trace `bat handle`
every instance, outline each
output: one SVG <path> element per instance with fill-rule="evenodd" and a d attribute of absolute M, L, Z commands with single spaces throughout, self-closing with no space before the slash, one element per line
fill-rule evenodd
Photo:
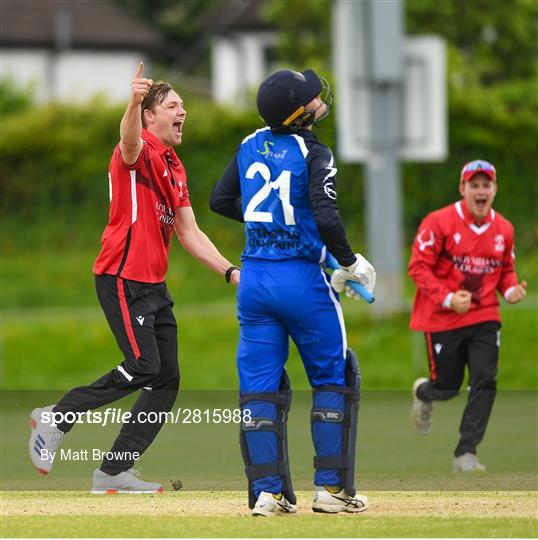
<path fill-rule="evenodd" d="M 346 285 L 353 289 L 357 293 L 369 304 L 374 303 L 375 299 L 374 295 L 367 290 L 363 285 L 356 281 L 349 280 L 346 281 Z M 329 269 L 336 270 L 340 268 L 340 266 L 337 261 L 332 254 L 327 252 L 325 262 L 325 263 Z"/>

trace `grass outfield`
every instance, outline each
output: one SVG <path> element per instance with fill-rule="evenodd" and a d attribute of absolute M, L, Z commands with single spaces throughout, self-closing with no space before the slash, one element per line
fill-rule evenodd
<path fill-rule="evenodd" d="M 4 250 L 1 270 L 3 286 L 2 305 L 4 309 L 23 309 L 39 307 L 88 307 L 97 305 L 93 276 L 91 269 L 100 248 L 101 228 L 96 228 L 90 235 L 91 241 L 83 243 L 84 247 L 69 242 L 69 234 L 77 234 L 77 228 L 65 234 L 64 242 L 50 241 L 48 249 L 38 248 L 29 241 L 25 243 L 4 237 Z M 178 305 L 182 303 L 192 304 L 219 301 L 234 301 L 234 289 L 225 284 L 223 279 L 187 254 L 175 238 L 171 244 L 167 284 Z M 536 295 L 535 277 L 538 273 L 538 252 L 518 254 L 516 268 L 519 278 L 529 281 L 529 295 Z M 214 238 L 217 245 L 230 261 L 239 262 L 242 245 L 243 231 L 239 225 L 236 246 L 230 246 Z M 405 271 L 402 276 L 405 297 L 411 299 L 414 293 L 414 285 Z M 537 310 L 536 298 L 532 307 L 530 301 L 526 301 L 527 308 Z M 410 254 L 407 248 L 406 257 Z"/>
<path fill-rule="evenodd" d="M 311 492 L 298 492 L 299 514 L 276 519 L 251 517 L 245 503 L 245 494 L 240 492 L 174 492 L 151 496 L 118 496 L 98 497 L 78 492 L 2 492 L 2 537 L 149 537 L 536 537 L 538 533 L 537 492 L 369 492 L 370 509 L 359 515 L 344 514 L 332 515 L 315 514 L 310 511 Z"/>
<path fill-rule="evenodd" d="M 52 308 L 7 310 L 3 312 L 1 343 L 3 356 L 1 385 L 5 389 L 63 389 L 90 383 L 117 365 L 120 354 L 112 334 L 95 299 L 93 308 Z M 421 334 L 408 331 L 408 314 L 394 315 L 381 322 L 368 314 L 368 306 L 344 298 L 343 303 L 349 344 L 359 355 L 364 389 L 408 389 L 416 377 L 428 373 L 424 339 Z M 238 327 L 233 299 L 221 302 L 192 304 L 176 303 L 175 311 L 179 326 L 179 358 L 182 375 L 182 387 L 186 389 L 237 389 L 235 361 Z M 499 387 L 505 389 L 538 389 L 538 373 L 535 360 L 538 356 L 538 343 L 535 330 L 538 326 L 538 310 L 532 309 L 532 301 L 529 297 L 529 304 L 502 307 L 503 324 L 501 336 Z M 295 347 L 291 345 L 287 368 L 294 388 L 308 388 L 308 383 Z"/>
<path fill-rule="evenodd" d="M 293 383 L 294 395 L 289 424 L 290 461 L 300 509 L 297 516 L 281 519 L 254 519 L 248 515 L 236 424 L 167 424 L 137 466 L 143 466 L 143 478 L 169 487 L 169 480 L 181 479 L 185 490 L 154 496 L 95 497 L 87 493 L 97 461 L 57 461 L 53 472 L 45 478 L 34 471 L 27 456 L 28 414 L 33 407 L 54 402 L 69 387 L 89 383 L 118 364 L 119 352 L 96 301 L 90 269 L 96 251 L 51 257 L 50 253 L 14 255 L 4 259 L 0 346 L 2 394 L 0 477 L 1 537 L 500 537 L 538 537 L 538 392 L 538 355 L 536 295 L 518 306 L 504 306 L 498 397 L 479 458 L 489 467 L 485 475 L 453 475 L 450 470 L 460 417 L 466 397 L 465 384 L 459 398 L 435 406 L 433 434 L 421 438 L 409 428 L 410 385 L 416 376 L 427 374 L 423 336 L 409 332 L 407 313 L 376 321 L 368 306 L 343 299 L 349 343 L 359 354 L 363 383 L 357 452 L 357 486 L 370 498 L 371 508 L 362 515 L 318 515 L 309 511 L 312 477 L 312 448 L 309 419 L 311 397 L 308 386 L 301 363 L 293 345 L 287 368 Z M 168 283 L 175 298 L 179 331 L 182 390 L 175 407 L 232 408 L 237 404 L 235 362 L 237 330 L 233 289 L 177 249 L 173 249 Z M 70 432 L 63 448 L 108 450 L 119 428 L 82 425 Z M 133 398 L 112 404 L 127 410 Z M 537 267 L 536 256 L 526 270 Z"/>

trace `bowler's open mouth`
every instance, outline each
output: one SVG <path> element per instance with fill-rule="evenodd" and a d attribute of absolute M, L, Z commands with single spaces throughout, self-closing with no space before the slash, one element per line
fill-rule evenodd
<path fill-rule="evenodd" d="M 177 121 L 179 122 L 174 122 L 173 127 L 174 132 L 178 135 L 182 133 L 183 121 Z"/>
<path fill-rule="evenodd" d="M 487 203 L 487 197 L 476 197 L 475 199 L 475 203 L 478 208 L 482 210 L 484 209 Z"/>

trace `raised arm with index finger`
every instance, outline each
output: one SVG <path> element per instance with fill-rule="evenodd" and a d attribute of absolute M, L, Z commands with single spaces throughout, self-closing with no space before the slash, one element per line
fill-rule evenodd
<path fill-rule="evenodd" d="M 149 91 L 153 84 L 153 79 L 143 78 L 144 68 L 144 63 L 140 61 L 131 84 L 131 97 L 121 122 L 120 127 L 120 148 L 124 161 L 129 165 L 136 162 L 140 154 L 143 145 L 141 137 L 142 127 L 141 110 L 141 106 Z"/>

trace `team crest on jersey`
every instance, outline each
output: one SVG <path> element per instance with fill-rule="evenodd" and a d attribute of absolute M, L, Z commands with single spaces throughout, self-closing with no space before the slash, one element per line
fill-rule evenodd
<path fill-rule="evenodd" d="M 461 240 L 461 234 L 458 232 L 453 235 L 454 241 L 457 243 L 455 244 L 459 244 Z"/>
<path fill-rule="evenodd" d="M 501 234 L 497 235 L 496 235 L 494 240 L 495 242 L 495 251 L 502 252 L 505 250 L 505 243 L 504 236 Z"/>
<path fill-rule="evenodd" d="M 435 242 L 435 238 L 434 234 L 432 230 L 427 231 L 423 230 L 417 235 L 416 239 L 419 245 L 419 250 L 424 251 L 428 247 L 433 246 Z"/>

